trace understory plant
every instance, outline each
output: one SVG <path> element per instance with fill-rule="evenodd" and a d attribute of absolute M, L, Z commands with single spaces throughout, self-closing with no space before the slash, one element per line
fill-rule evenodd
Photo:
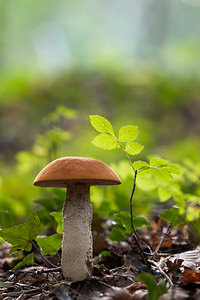
<path fill-rule="evenodd" d="M 100 133 L 93 139 L 92 143 L 96 146 L 105 150 L 112 150 L 118 148 L 122 151 L 129 163 L 132 170 L 133 176 L 133 186 L 130 198 L 130 219 L 133 237 L 139 249 L 144 261 L 146 265 L 149 265 L 147 256 L 142 249 L 141 242 L 143 242 L 137 232 L 134 225 L 133 210 L 133 198 L 136 186 L 136 181 L 138 176 L 142 173 L 148 176 L 153 176 L 161 179 L 165 182 L 173 181 L 173 175 L 180 175 L 182 171 L 179 167 L 159 157 L 152 157 L 148 163 L 145 161 L 140 160 L 132 161 L 131 156 L 137 155 L 143 150 L 144 146 L 136 142 L 135 141 L 139 135 L 139 131 L 138 126 L 127 125 L 120 128 L 117 136 L 114 131 L 113 127 L 109 121 L 105 118 L 101 116 L 97 115 L 90 115 L 90 119 L 91 125 Z M 127 221 L 126 215 L 122 211 L 118 215 L 118 219 L 125 225 L 125 229 L 129 227 Z M 161 187 L 160 192 L 164 198 L 168 190 Z M 143 225 L 148 225 L 145 219 L 140 222 L 140 226 Z M 176 219 L 177 215 L 173 217 Z M 113 237 L 111 234 L 111 238 Z"/>
<path fill-rule="evenodd" d="M 118 133 L 115 132 L 111 123 L 104 117 L 97 115 L 90 115 L 90 123 L 99 134 L 93 139 L 92 143 L 97 147 L 107 150 L 120 150 L 125 158 L 129 167 L 132 178 L 132 189 L 130 197 L 130 213 L 125 210 L 115 211 L 112 216 L 116 225 L 112 229 L 109 238 L 114 241 L 118 241 L 127 240 L 127 234 L 132 235 L 146 265 L 149 266 L 149 258 L 147 253 L 144 253 L 142 245 L 144 242 L 138 234 L 136 230 L 143 225 L 151 226 L 151 223 L 141 216 L 135 216 L 133 213 L 133 200 L 136 187 L 138 188 L 145 187 L 149 197 L 151 196 L 152 187 L 156 189 L 159 200 L 163 202 L 173 199 L 174 205 L 162 213 L 161 217 L 169 222 L 169 226 L 175 226 L 184 225 L 186 221 L 192 223 L 198 232 L 199 228 L 199 211 L 195 205 L 200 203 L 198 192 L 192 193 L 185 182 L 196 186 L 199 179 L 199 168 L 188 160 L 180 167 L 155 155 L 150 157 L 149 161 L 138 160 L 133 159 L 143 150 L 144 146 L 136 142 L 139 134 L 138 126 L 127 125 L 120 128 Z M 17 251 L 21 256 L 24 249 L 28 255 L 14 268 L 17 268 L 34 261 L 33 252 L 41 250 L 41 255 L 45 261 L 44 254 L 54 254 L 60 249 L 62 240 L 62 213 L 58 211 L 53 211 L 51 215 L 52 220 L 57 223 L 57 233 L 46 237 L 38 237 L 43 231 L 43 222 L 45 226 L 46 215 L 39 219 L 35 212 L 24 224 L 0 230 L 0 237 L 9 242 L 12 246 L 10 254 Z M 36 203 L 46 208 L 49 214 L 52 207 L 48 208 L 49 202 L 44 199 L 39 199 Z M 58 145 L 67 137 L 59 134 Z M 48 140 L 48 136 L 45 136 L 45 144 L 49 145 Z M 153 254 L 151 250 L 148 246 L 149 254 Z M 51 266 L 47 260 L 46 265 Z M 54 142 L 53 150 L 55 147 Z"/>

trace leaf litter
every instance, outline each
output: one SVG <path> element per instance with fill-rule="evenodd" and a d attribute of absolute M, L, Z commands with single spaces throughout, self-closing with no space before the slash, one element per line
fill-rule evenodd
<path fill-rule="evenodd" d="M 195 241 L 187 238 L 190 237 L 190 227 L 180 229 L 174 228 L 169 232 L 163 241 L 151 265 L 151 271 L 143 262 L 141 256 L 131 235 L 127 235 L 127 241 L 121 241 L 113 242 L 107 238 L 111 231 L 106 227 L 103 233 L 94 232 L 94 248 L 93 273 L 91 278 L 80 282 L 69 283 L 63 278 L 60 266 L 60 253 L 46 256 L 51 263 L 57 267 L 53 268 L 48 267 L 40 260 L 35 256 L 34 262 L 13 271 L 15 255 L 9 256 L 11 245 L 5 242 L 0 249 L 0 299 L 16 299 L 21 300 L 25 299 L 42 300 L 50 299 L 71 300 L 75 299 L 96 300 L 117 300 L 148 299 L 153 300 L 159 299 L 163 300 L 174 299 L 200 299 L 200 246 L 197 246 Z M 158 219 L 152 222 L 152 226 L 140 232 L 141 236 L 150 247 L 155 251 L 166 232 L 169 225 L 165 221 Z M 143 244 L 144 251 L 148 252 L 148 248 Z M 149 255 L 149 262 L 153 256 Z M 102 230 L 102 224 L 99 224 Z M 100 218 L 99 222 L 103 222 Z"/>

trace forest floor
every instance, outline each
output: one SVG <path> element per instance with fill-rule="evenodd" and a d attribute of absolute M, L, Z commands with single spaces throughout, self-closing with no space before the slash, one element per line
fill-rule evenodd
<path fill-rule="evenodd" d="M 180 229 L 171 229 L 169 232 L 169 226 L 160 219 L 152 222 L 152 227 L 140 233 L 145 243 L 142 244 L 144 253 L 149 253 L 149 249 L 146 245 L 148 244 L 153 251 L 153 255 L 148 255 L 148 266 L 144 264 L 142 257 L 132 236 L 129 236 L 128 241 L 117 242 L 113 242 L 107 239 L 108 233 L 106 230 L 94 237 L 94 249 L 93 272 L 92 277 L 81 282 L 70 283 L 63 278 L 60 266 L 60 255 L 47 256 L 48 260 L 58 266 L 55 269 L 49 268 L 36 258 L 34 265 L 28 265 L 23 268 L 15 270 L 11 269 L 11 265 L 13 258 L 9 257 L 10 244 L 4 243 L 0 249 L 0 300 L 3 299 L 9 300 L 13 299 L 20 300 L 28 299 L 39 300 L 53 299 L 66 300 L 130 300 L 134 299 L 138 300 L 143 299 L 156 300 L 200 299 L 200 248 L 192 238 L 192 234 L 187 226 Z M 143 281 L 136 276 L 142 273 L 151 273 L 154 277 L 156 281 L 152 280 L 152 276 L 148 277 Z M 107 255 L 101 256 L 102 251 L 106 251 Z"/>

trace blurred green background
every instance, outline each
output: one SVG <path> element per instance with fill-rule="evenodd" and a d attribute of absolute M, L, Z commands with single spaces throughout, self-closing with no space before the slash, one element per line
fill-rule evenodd
<path fill-rule="evenodd" d="M 48 212 L 60 210 L 65 197 L 65 191 L 56 189 L 42 189 L 32 186 L 33 181 L 39 170 L 52 160 L 62 156 L 84 156 L 103 160 L 115 169 L 123 180 L 122 185 L 118 187 L 92 189 L 92 197 L 94 204 L 94 210 L 101 214 L 113 209 L 127 210 L 132 184 L 129 168 L 119 150 L 109 152 L 94 147 L 91 143 L 95 133 L 89 122 L 89 114 L 99 114 L 109 119 L 117 131 L 122 125 L 138 125 L 140 130 L 138 141 L 145 146 L 143 152 L 134 159 L 148 160 L 149 156 L 156 154 L 182 166 L 184 173 L 178 180 L 183 199 L 174 197 L 173 201 L 177 202 L 185 208 L 187 200 L 194 203 L 194 208 L 198 207 L 200 194 L 199 182 L 200 172 L 200 160 L 199 156 L 200 142 L 200 30 L 199 22 L 200 16 L 200 0 L 194 0 L 126 0 L 105 1 L 89 0 L 84 1 L 70 0 L 23 0 L 19 1 L 1 0 L 0 5 L 0 191 L 0 226 L 6 227 L 16 223 L 30 214 L 32 210 L 37 210 L 43 220 L 48 222 Z M 141 214 L 148 214 L 150 210 L 163 197 L 159 197 L 158 188 L 166 185 L 162 183 L 148 183 L 145 178 L 142 185 L 139 181 L 136 193 L 135 212 Z M 199 209 L 197 214 L 190 219 L 199 218 Z"/>

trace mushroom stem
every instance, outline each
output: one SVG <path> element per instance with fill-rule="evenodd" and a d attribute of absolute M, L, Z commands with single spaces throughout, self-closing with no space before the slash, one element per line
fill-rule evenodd
<path fill-rule="evenodd" d="M 90 190 L 90 186 L 84 183 L 77 184 L 71 185 L 67 188 L 67 195 L 63 210 L 63 233 L 62 254 L 62 258 L 61 265 L 63 274 L 66 279 L 72 281 L 79 281 L 83 280 L 91 275 L 92 269 L 92 235 L 91 231 L 92 213 L 92 209 L 89 192 Z"/>

